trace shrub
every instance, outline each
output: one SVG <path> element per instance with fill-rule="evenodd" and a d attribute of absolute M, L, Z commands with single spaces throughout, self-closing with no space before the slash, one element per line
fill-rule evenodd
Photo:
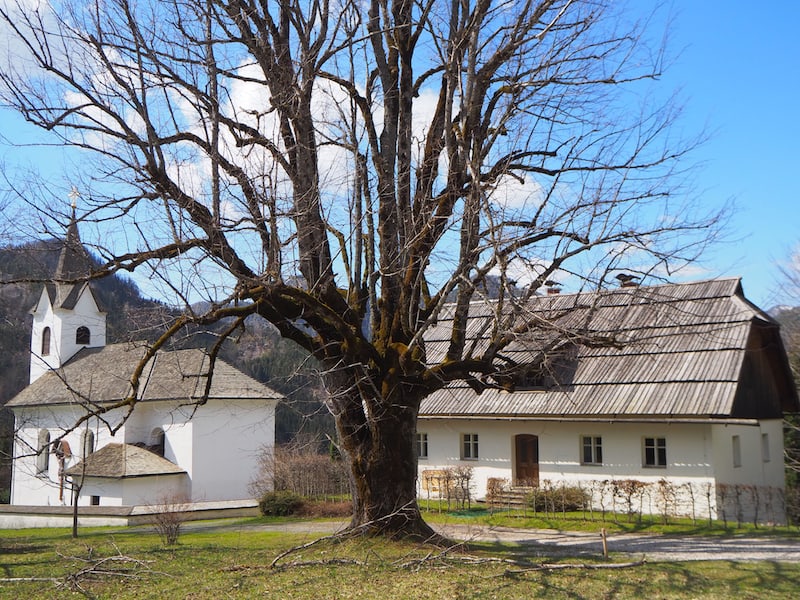
<path fill-rule="evenodd" d="M 337 454 L 332 450 L 321 454 L 318 442 L 313 441 L 304 443 L 298 441 L 286 446 L 277 446 L 273 448 L 264 448 L 259 458 L 260 466 L 258 474 L 249 486 L 254 497 L 261 497 L 266 493 L 273 490 L 288 490 L 300 496 L 308 498 L 320 498 L 345 495 L 350 493 L 348 467 L 346 462 L 336 458 Z"/>
<path fill-rule="evenodd" d="M 290 491 L 275 491 L 265 493 L 261 498 L 259 502 L 259 508 L 262 514 L 266 516 L 288 516 L 299 512 L 303 507 L 304 503 L 304 499 L 300 496 Z"/>
<path fill-rule="evenodd" d="M 576 511 L 584 509 L 589 503 L 588 493 L 580 487 L 574 486 L 556 487 L 537 488 L 527 496 L 527 504 L 535 509 L 544 507 L 546 512 L 549 509 L 555 512 L 559 512 Z"/>
<path fill-rule="evenodd" d="M 189 500 L 185 497 L 181 495 L 166 495 L 160 499 L 156 504 L 150 505 L 153 511 L 153 526 L 166 547 L 177 544 L 182 524 L 188 519 L 187 511 L 189 507 Z"/>

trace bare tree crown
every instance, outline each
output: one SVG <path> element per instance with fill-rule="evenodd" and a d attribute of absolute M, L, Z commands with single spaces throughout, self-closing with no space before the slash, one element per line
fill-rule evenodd
<path fill-rule="evenodd" d="M 520 331 L 519 314 L 547 280 L 568 280 L 574 288 L 600 285 L 614 268 L 665 274 L 695 257 L 715 218 L 701 218 L 681 201 L 678 176 L 690 144 L 675 138 L 671 126 L 677 114 L 672 104 L 646 99 L 647 84 L 662 73 L 662 49 L 647 44 L 645 23 L 630 22 L 615 2 L 574 0 L 379 0 L 179 1 L 171 0 L 61 0 L 29 6 L 25 0 L 6 0 L 0 9 L 11 58 L 0 67 L 0 95 L 30 121 L 58 135 L 63 143 L 90 152 L 94 162 L 83 183 L 82 221 L 126 223 L 123 235 L 97 247 L 106 262 L 103 273 L 147 268 L 187 302 L 202 295 L 212 303 L 208 313 L 188 312 L 184 320 L 203 323 L 258 314 L 328 365 L 340 435 L 347 439 L 370 429 L 362 424 L 397 405 L 415 412 L 421 397 L 455 379 L 491 378 L 496 356 Z M 470 303 L 485 297 L 488 280 L 499 282 L 492 307 L 498 317 L 480 348 L 468 344 L 465 331 Z M 446 303 L 455 303 L 453 327 L 445 357 L 429 362 L 423 339 Z"/>

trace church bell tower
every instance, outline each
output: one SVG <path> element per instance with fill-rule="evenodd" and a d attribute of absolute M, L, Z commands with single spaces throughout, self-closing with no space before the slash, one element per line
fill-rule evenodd
<path fill-rule="evenodd" d="M 80 239 L 76 216 L 77 192 L 74 188 L 70 195 L 72 202 L 72 215 L 60 253 L 55 273 L 50 281 L 46 283 L 37 303 L 31 311 L 33 318 L 31 346 L 30 384 L 49 370 L 59 368 L 80 350 L 87 347 L 103 347 L 106 343 L 106 314 L 95 296 L 89 278 L 92 266 L 90 258 Z"/>

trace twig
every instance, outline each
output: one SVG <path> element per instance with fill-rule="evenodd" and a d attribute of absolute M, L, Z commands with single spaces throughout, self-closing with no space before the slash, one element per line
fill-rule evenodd
<path fill-rule="evenodd" d="M 515 570 L 507 569 L 503 575 L 510 575 L 523 574 L 527 572 L 546 571 L 573 569 L 599 570 L 606 569 L 619 569 L 630 568 L 644 565 L 647 560 L 643 558 L 638 561 L 623 563 L 604 563 L 600 564 L 584 563 L 544 563 L 525 568 Z"/>
<path fill-rule="evenodd" d="M 342 565 L 348 565 L 367 566 L 367 562 L 355 559 L 337 558 L 330 559 L 326 559 L 303 561 L 294 561 L 286 564 L 284 567 L 298 567 L 319 566 Z"/>
<path fill-rule="evenodd" d="M 7 583 L 30 582 L 50 582 L 58 584 L 61 580 L 59 578 L 51 577 L 5 577 L 0 579 L 0 583 Z"/>
<path fill-rule="evenodd" d="M 324 541 L 335 540 L 341 539 L 348 536 L 348 532 L 339 532 L 332 535 L 322 537 L 308 543 L 290 548 L 277 555 L 269 565 L 271 569 L 276 567 L 278 562 L 285 557 L 291 554 L 314 546 Z"/>

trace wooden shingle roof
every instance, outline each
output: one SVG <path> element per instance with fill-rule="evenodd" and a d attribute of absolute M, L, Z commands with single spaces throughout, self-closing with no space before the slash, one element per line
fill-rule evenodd
<path fill-rule="evenodd" d="M 86 401 L 100 404 L 117 401 L 126 397 L 130 389 L 129 379 L 135 367 L 145 355 L 146 347 L 140 344 L 114 344 L 98 348 L 84 348 L 59 369 L 44 374 L 7 403 L 8 407 L 55 405 Z M 191 403 L 203 397 L 209 374 L 209 356 L 202 348 L 171 351 L 159 351 L 143 371 L 139 392 L 139 399 L 145 401 L 171 400 Z M 219 358 L 215 363 L 208 399 L 280 400 L 282 395 L 238 370 Z"/>
<path fill-rule="evenodd" d="M 89 455 L 84 462 L 80 463 L 66 470 L 66 475 L 73 476 L 82 476 L 119 479 L 123 478 L 178 474 L 187 473 L 184 469 L 160 456 L 146 449 L 130 444 L 111 443 Z"/>
<path fill-rule="evenodd" d="M 420 417 L 458 417 L 641 418 L 780 418 L 782 411 L 798 411 L 798 401 L 776 322 L 744 298 L 739 279 L 722 279 L 695 283 L 623 288 L 592 293 L 555 295 L 535 298 L 513 323 L 513 327 L 527 321 L 537 324 L 502 352 L 500 358 L 520 363 L 541 361 L 556 339 L 574 339 L 569 368 L 556 383 L 536 389 L 518 389 L 513 392 L 491 389 L 478 394 L 461 382 L 454 383 L 422 400 Z M 486 346 L 485 335 L 494 319 L 493 306 L 484 303 L 471 307 L 466 338 L 479 350 Z M 446 314 L 426 336 L 426 348 L 430 362 L 441 360 L 447 349 L 453 313 Z M 615 340 L 613 345 L 596 345 L 581 343 L 601 336 Z M 743 373 L 753 380 L 742 386 Z"/>

